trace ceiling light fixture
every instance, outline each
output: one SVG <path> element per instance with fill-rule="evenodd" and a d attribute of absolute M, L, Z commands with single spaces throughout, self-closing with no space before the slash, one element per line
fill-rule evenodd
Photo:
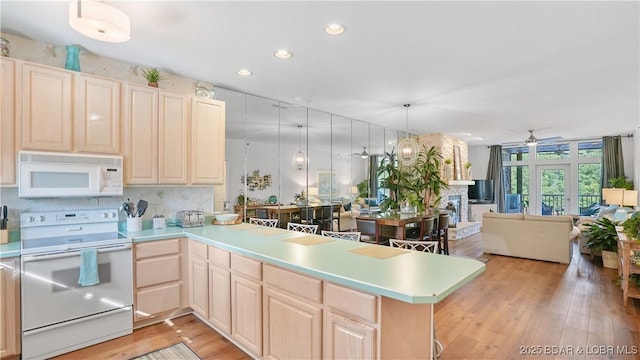
<path fill-rule="evenodd" d="M 338 35 L 344 33 L 346 30 L 345 26 L 342 25 L 337 23 L 333 23 L 326 26 L 324 30 L 326 34 L 333 35 Z"/>
<path fill-rule="evenodd" d="M 282 49 L 275 52 L 274 55 L 275 56 L 281 59 L 288 59 L 292 57 L 293 55 L 294 54 L 289 51 L 284 49 Z"/>
<path fill-rule="evenodd" d="M 416 139 L 412 138 L 409 133 L 409 127 L 408 110 L 411 104 L 404 104 L 406 111 L 406 138 L 399 141 L 398 146 L 398 158 L 401 164 L 406 165 L 412 165 L 417 159 L 419 151 L 419 147 Z"/>
<path fill-rule="evenodd" d="M 301 145 L 301 131 L 302 125 L 297 125 L 297 126 L 299 130 L 299 148 L 298 152 L 295 153 L 294 158 L 295 166 L 297 170 L 301 170 L 304 168 L 305 162 L 305 154 L 302 150 Z"/>
<path fill-rule="evenodd" d="M 240 76 L 248 76 L 252 75 L 252 72 L 250 70 L 246 69 L 240 69 L 236 71 L 236 74 Z"/>
<path fill-rule="evenodd" d="M 131 25 L 130 18 L 125 13 L 118 9 L 104 3 L 92 0 L 72 0 L 69 5 L 69 25 L 79 33 L 90 38 L 102 41 L 116 43 L 129 41 L 131 32 Z"/>
<path fill-rule="evenodd" d="M 538 144 L 538 140 L 533 134 L 533 130 L 527 130 L 530 132 L 530 136 L 526 139 L 525 140 L 526 145 L 530 147 L 536 146 Z"/>

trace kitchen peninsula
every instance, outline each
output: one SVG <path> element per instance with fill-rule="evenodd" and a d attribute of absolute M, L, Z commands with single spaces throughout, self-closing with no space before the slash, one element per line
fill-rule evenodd
<path fill-rule="evenodd" d="M 433 305 L 485 271 L 485 265 L 477 260 L 417 252 L 251 225 L 243 223 L 238 225 L 148 230 L 130 234 L 136 246 L 150 247 L 178 239 L 188 244 L 189 304 L 194 313 L 255 358 L 408 358 L 433 358 Z"/>

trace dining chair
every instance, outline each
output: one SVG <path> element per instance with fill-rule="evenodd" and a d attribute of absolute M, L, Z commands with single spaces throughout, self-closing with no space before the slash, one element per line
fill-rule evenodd
<path fill-rule="evenodd" d="M 429 241 L 411 240 L 389 239 L 391 247 L 395 247 L 410 250 L 425 252 L 438 253 L 439 243 L 436 241 Z"/>
<path fill-rule="evenodd" d="M 316 208 L 316 209 L 313 223 L 319 225 L 320 229 L 332 230 L 333 214 L 332 205 L 324 205 Z"/>
<path fill-rule="evenodd" d="M 357 231 L 361 233 L 361 241 L 368 242 L 373 242 L 379 245 L 379 238 L 377 230 L 377 220 L 359 219 L 357 217 L 356 222 Z"/>
<path fill-rule="evenodd" d="M 314 217 L 315 211 L 313 207 L 301 207 L 300 209 L 300 213 L 299 217 L 300 219 L 300 223 L 307 224 L 314 224 Z"/>
<path fill-rule="evenodd" d="M 448 242 L 448 237 L 449 213 L 441 213 L 438 217 L 438 225 L 436 231 L 436 240 L 440 243 L 439 250 L 441 254 L 449 255 Z"/>
<path fill-rule="evenodd" d="M 324 236 L 343 239 L 353 241 L 359 242 L 360 241 L 361 233 L 359 232 L 346 232 L 332 231 L 322 230 L 321 233 Z"/>
<path fill-rule="evenodd" d="M 267 209 L 256 209 L 256 217 L 262 219 L 267 219 L 268 217 L 268 213 Z"/>
<path fill-rule="evenodd" d="M 278 223 L 278 219 L 267 219 L 253 218 L 253 217 L 249 219 L 250 224 L 253 224 L 262 226 L 273 227 L 277 227 Z"/>
<path fill-rule="evenodd" d="M 423 218 L 421 223 L 419 239 L 422 240 L 431 240 L 435 224 L 435 215 L 431 215 Z"/>
<path fill-rule="evenodd" d="M 289 230 L 307 233 L 314 234 L 316 234 L 318 229 L 318 225 L 305 224 L 289 223 L 288 222 L 287 229 Z"/>
<path fill-rule="evenodd" d="M 334 229 L 340 230 L 340 218 L 342 206 L 342 203 L 334 203 L 332 206 L 331 228 L 331 231 L 336 230 Z M 337 227 L 334 226 L 334 224 L 337 224 Z"/>

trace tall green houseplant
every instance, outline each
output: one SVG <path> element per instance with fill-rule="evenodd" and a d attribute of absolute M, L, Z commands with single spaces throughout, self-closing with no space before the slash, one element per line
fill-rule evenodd
<path fill-rule="evenodd" d="M 428 150 L 424 144 L 415 163 L 410 170 L 412 177 L 413 186 L 412 187 L 413 191 L 417 193 L 418 197 L 421 202 L 420 210 L 427 210 L 430 206 L 439 204 L 440 198 L 440 193 L 442 189 L 448 188 L 448 184 L 440 177 L 440 170 L 442 159 L 442 155 L 436 147 L 431 146 Z"/>
<path fill-rule="evenodd" d="M 402 180 L 406 175 L 398 166 L 397 156 L 394 149 L 390 152 L 385 152 L 383 159 L 380 162 L 378 169 L 377 174 L 380 179 L 379 183 L 379 187 L 387 190 L 389 195 L 383 195 L 383 199 L 381 202 L 380 206 L 383 211 L 390 209 L 398 209 L 399 205 Z"/>

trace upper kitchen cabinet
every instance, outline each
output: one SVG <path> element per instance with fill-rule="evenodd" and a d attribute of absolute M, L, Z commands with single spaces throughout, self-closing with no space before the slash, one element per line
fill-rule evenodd
<path fill-rule="evenodd" d="M 119 120 L 120 114 L 120 81 L 102 78 L 85 74 L 75 74 L 75 115 L 74 120 L 75 150 L 81 152 L 111 154 L 120 154 L 120 124 Z"/>
<path fill-rule="evenodd" d="M 188 114 L 188 104 L 187 97 L 144 86 L 125 84 L 124 91 L 123 121 L 124 145 L 125 184 L 187 184 Z"/>
<path fill-rule="evenodd" d="M 2 57 L 0 60 L 0 98 L 2 99 L 0 107 L 0 185 L 12 185 L 16 183 L 16 178 L 15 174 L 16 166 L 16 119 L 20 119 L 17 114 L 19 109 L 16 104 L 17 87 L 19 87 L 20 82 L 16 80 L 20 63 L 13 59 Z"/>
<path fill-rule="evenodd" d="M 63 70 L 41 65 L 29 63 L 23 63 L 22 70 L 22 109 L 21 148 L 34 150 L 57 151 L 72 151 L 72 83 L 73 73 Z"/>
<path fill-rule="evenodd" d="M 190 161 L 191 165 L 190 169 L 191 175 L 190 180 L 192 184 L 224 184 L 225 138 L 225 103 L 220 101 L 197 97 L 192 99 L 191 118 L 191 144 Z"/>

